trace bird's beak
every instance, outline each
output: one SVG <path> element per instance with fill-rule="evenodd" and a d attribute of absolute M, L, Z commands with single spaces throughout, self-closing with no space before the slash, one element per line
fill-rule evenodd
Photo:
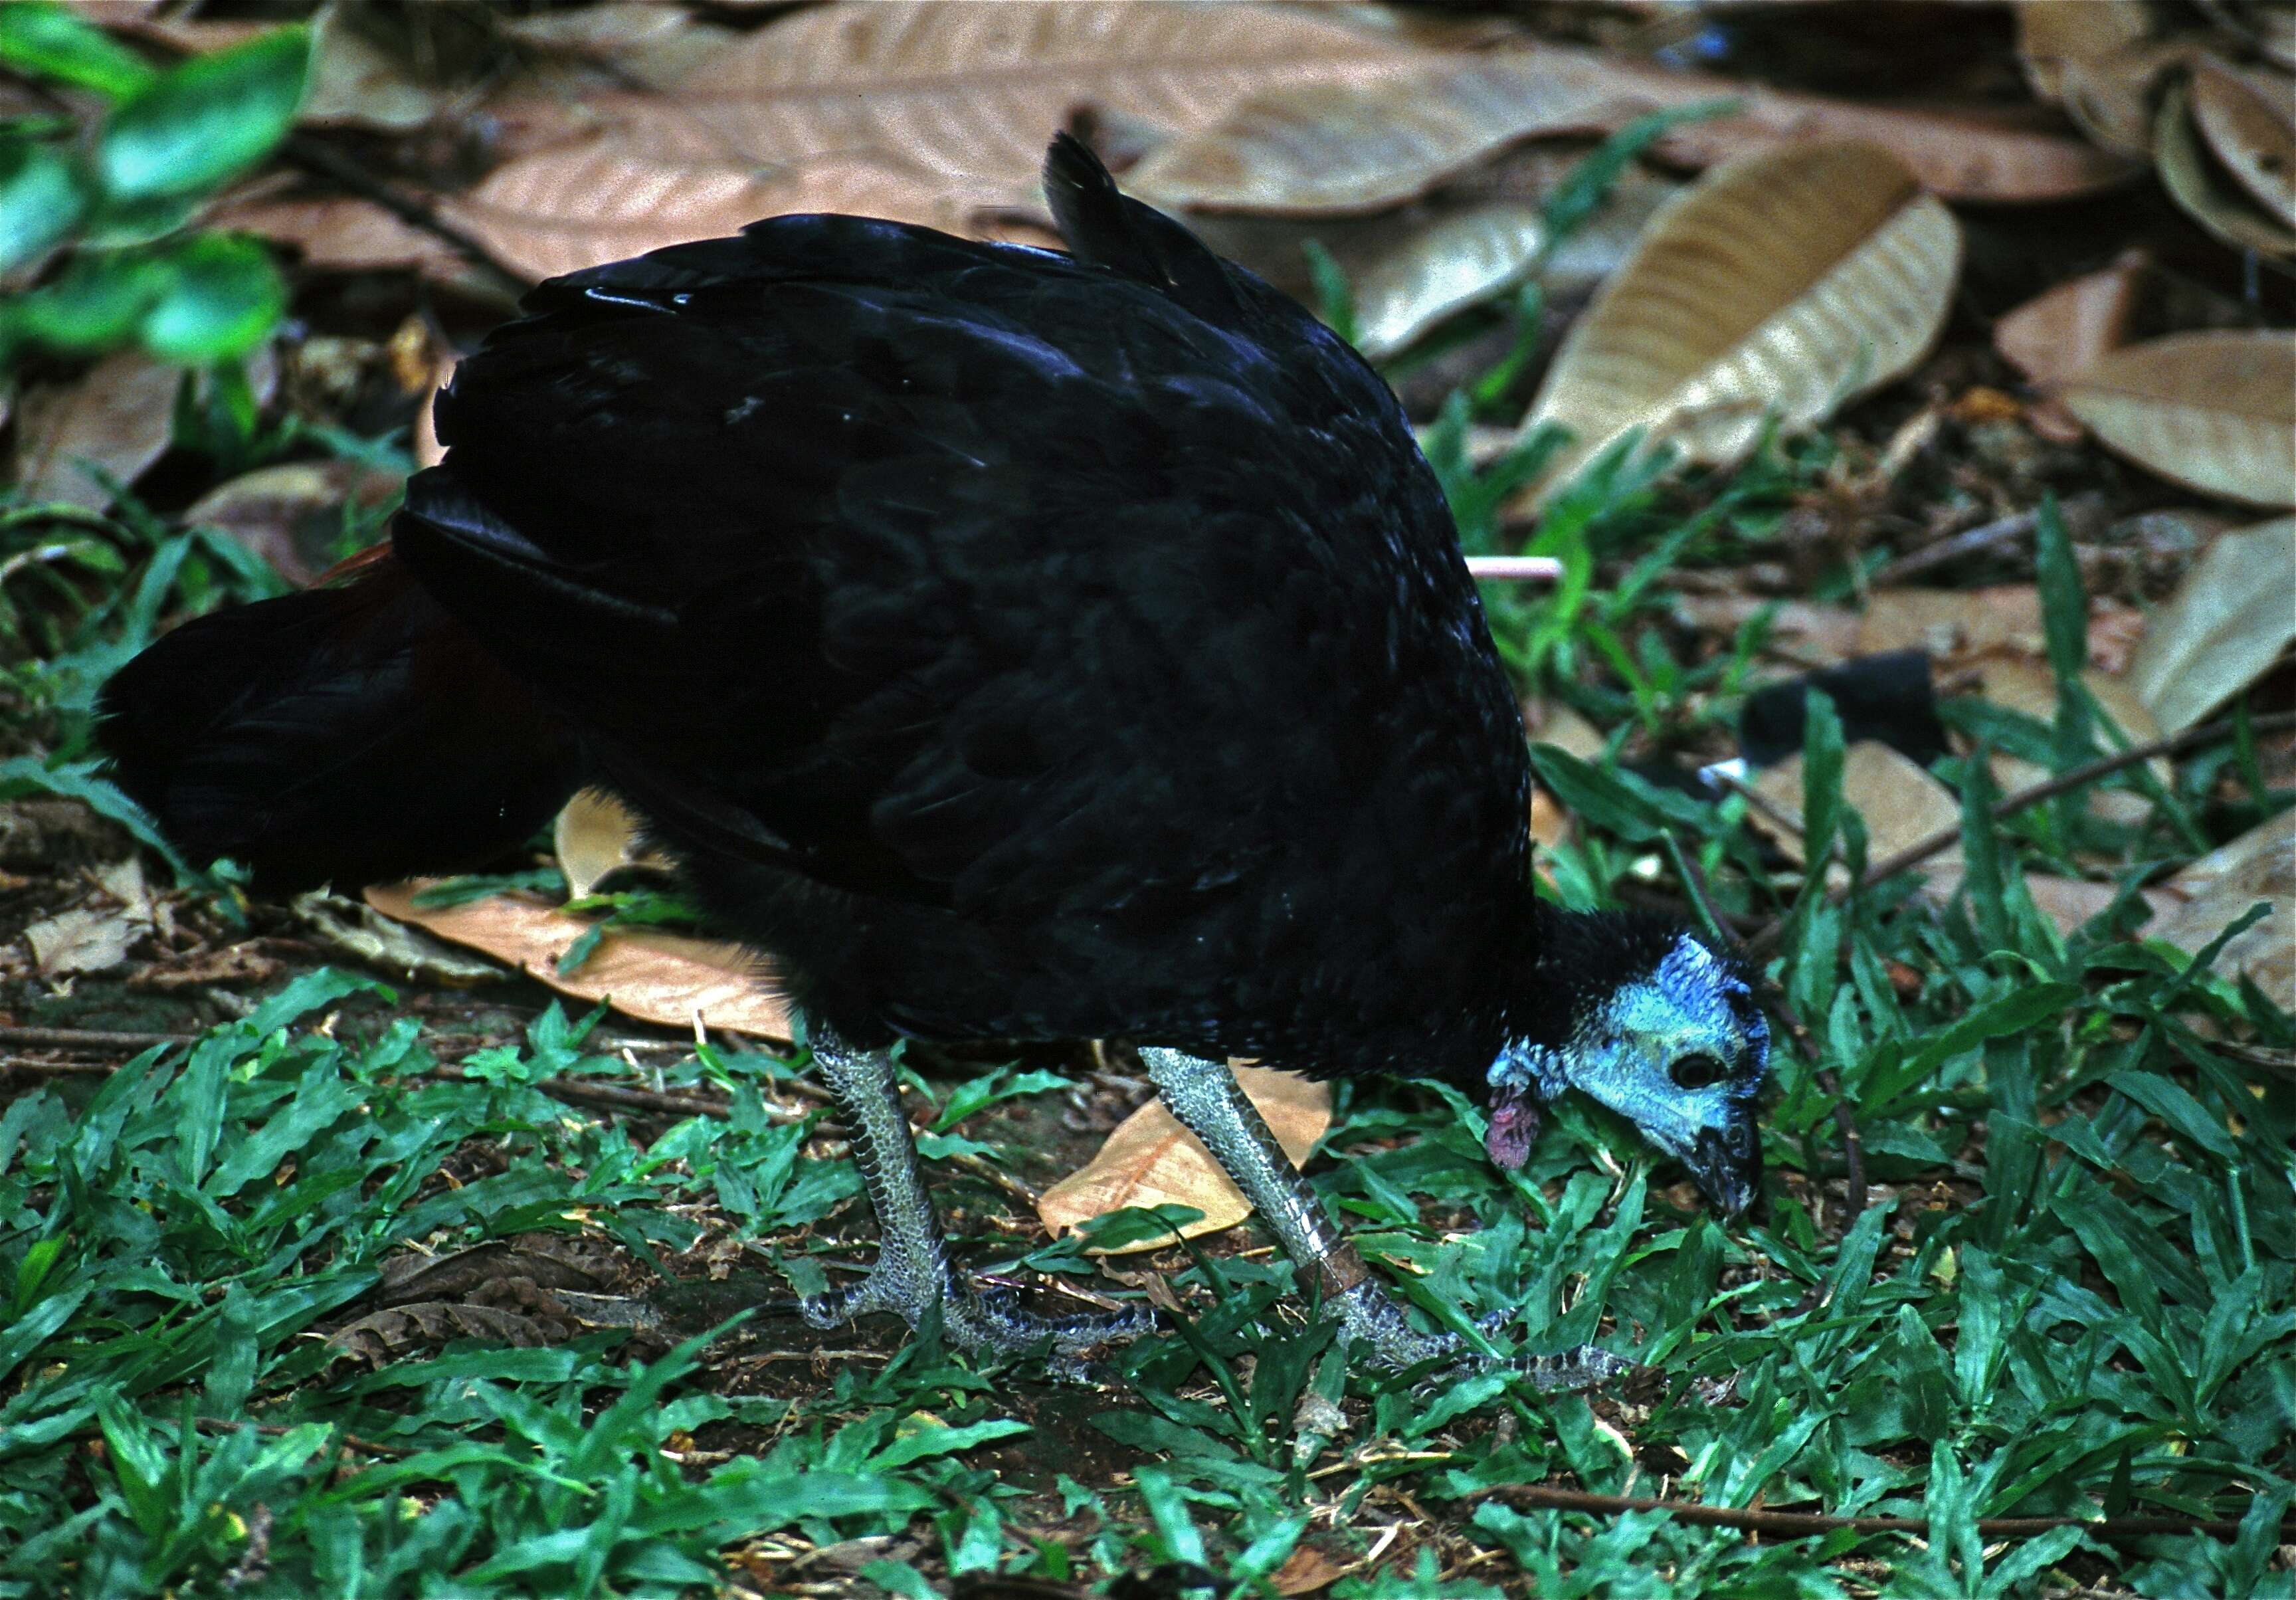
<path fill-rule="evenodd" d="M 1702 1129 L 1692 1152 L 1683 1158 L 1700 1190 L 1727 1216 L 1734 1218 L 1746 1210 L 1759 1192 L 1761 1169 L 1759 1132 L 1751 1120 L 1733 1122 L 1725 1129 Z"/>

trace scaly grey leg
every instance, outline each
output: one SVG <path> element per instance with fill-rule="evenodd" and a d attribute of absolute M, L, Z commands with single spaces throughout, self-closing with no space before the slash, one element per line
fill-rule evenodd
<path fill-rule="evenodd" d="M 1400 1368 L 1464 1354 L 1464 1342 L 1448 1332 L 1423 1333 L 1412 1327 L 1400 1306 L 1376 1283 L 1357 1251 L 1336 1229 L 1314 1192 L 1298 1174 L 1226 1065 L 1166 1048 L 1146 1046 L 1138 1052 L 1147 1074 L 1175 1118 L 1201 1139 L 1292 1258 L 1305 1283 L 1318 1284 L 1349 1341 L 1362 1344 L 1381 1366 Z M 1590 1345 L 1560 1357 L 1534 1358 L 1520 1367 L 1542 1389 L 1585 1388 L 1611 1376 L 1629 1364 Z"/>
<path fill-rule="evenodd" d="M 946 1337 L 962 1348 L 1008 1355 L 1023 1353 L 1049 1339 L 1056 1355 L 1070 1356 L 1137 1336 L 1152 1326 L 1152 1311 L 1144 1307 L 1123 1313 L 1050 1319 L 1026 1313 L 1001 1295 L 980 1294 L 954 1271 L 901 1105 L 891 1052 L 856 1050 L 817 1024 L 812 1030 L 813 1057 L 849 1128 L 849 1141 L 882 1231 L 878 1259 L 859 1284 L 805 1300 L 801 1312 L 815 1327 L 830 1328 L 869 1312 L 886 1311 L 901 1316 L 914 1327 L 938 1304 Z"/>

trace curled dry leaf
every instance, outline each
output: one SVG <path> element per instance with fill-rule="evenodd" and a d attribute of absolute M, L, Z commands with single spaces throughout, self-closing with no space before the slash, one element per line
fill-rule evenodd
<path fill-rule="evenodd" d="M 2296 812 L 2284 811 L 2233 841 L 2185 866 L 2160 888 L 2178 902 L 2143 930 L 2146 937 L 2161 939 L 2188 954 L 2196 953 L 2259 900 L 2268 903 L 2272 913 L 2228 943 L 2213 969 L 2218 974 L 2245 973 L 2283 1010 L 2296 1010 Z"/>
<path fill-rule="evenodd" d="M 1874 741 L 1860 741 L 1843 752 L 1842 800 L 1866 825 L 1871 859 L 1880 860 L 1956 823 L 1959 814 L 1958 799 L 1939 780 L 1890 745 Z M 1751 787 L 1769 803 L 1771 816 L 1758 808 L 1749 810 L 1748 822 L 1774 839 L 1781 853 L 1798 866 L 1804 864 L 1800 824 L 1804 764 L 1799 751 L 1759 772 Z M 1961 881 L 1964 867 L 1958 845 L 1923 865 L 1928 898 L 1939 902 L 1949 898 Z M 1829 880 L 1846 882 L 1846 869 L 1836 862 L 1828 868 Z M 1776 817 L 1792 821 L 1794 828 L 1782 827 Z"/>
<path fill-rule="evenodd" d="M 1233 1226 L 1250 1215 L 1251 1207 L 1195 1136 L 1179 1124 L 1160 1101 L 1151 1101 L 1117 1127 L 1086 1166 L 1047 1189 L 1037 1202 L 1040 1218 L 1055 1236 L 1094 1218 L 1129 1207 L 1185 1206 L 1203 1212 L 1201 1218 L 1177 1230 L 1190 1239 Z M 1234 1075 L 1295 1167 L 1302 1163 L 1330 1124 L 1331 1101 L 1328 1085 L 1296 1074 L 1239 1065 Z M 1157 1237 L 1104 1253 L 1160 1249 L 1169 1239 Z"/>
<path fill-rule="evenodd" d="M 2296 332 L 2259 330 L 2177 334 L 2112 351 L 2062 388 L 2058 397 L 2105 445 L 2166 479 L 2203 492 L 2267 507 L 2296 506 Z"/>
<path fill-rule="evenodd" d="M 1344 215 L 1382 210 L 1420 194 L 1510 143 L 1533 135 L 1594 131 L 1617 127 L 1652 104 L 1640 74 L 1591 53 L 1548 45 L 1480 55 L 1396 54 L 1348 81 L 1293 86 L 1255 93 L 1212 127 L 1174 139 L 1151 153 L 1127 176 L 1127 185 L 1152 202 L 1168 208 L 1283 214 Z"/>
<path fill-rule="evenodd" d="M 1922 358 L 1942 324 L 1960 264 L 1960 230 L 1951 215 L 1889 152 L 1862 144 L 1781 148 L 1745 158 L 1711 174 L 1659 213 L 1632 256 L 1565 339 L 1525 425 L 1527 431 L 1553 422 L 1570 431 L 1575 441 L 1545 481 L 1549 486 L 1632 427 L 1676 444 L 1693 461 L 1728 464 L 1751 448 L 1771 414 L 1790 428 L 1807 426 L 1846 398 L 1898 376 Z"/>
<path fill-rule="evenodd" d="M 94 467 L 128 485 L 163 454 L 170 442 L 174 398 L 182 375 L 175 369 L 132 350 L 107 357 L 76 380 L 32 390 L 23 398 L 16 422 L 15 482 L 29 501 L 54 501 L 100 510 L 111 503 L 111 495 L 87 469 Z"/>
<path fill-rule="evenodd" d="M 348 512 L 373 513 L 401 491 L 403 479 L 353 462 L 337 460 L 293 463 L 258 469 L 223 484 L 196 502 L 182 514 L 184 521 L 222 528 L 271 564 L 291 584 L 306 587 L 336 562 Z"/>
<path fill-rule="evenodd" d="M 586 897 L 611 874 L 626 867 L 669 868 L 668 859 L 642 845 L 638 820 L 616 797 L 596 789 L 583 789 L 562 809 L 554 825 L 554 849 L 573 898 Z"/>
<path fill-rule="evenodd" d="M 2109 351 L 2123 345 L 2150 264 L 2141 252 L 2130 252 L 2107 267 L 2066 281 L 2004 315 L 1995 324 L 1992 340 L 1998 353 L 2034 382 L 2047 385 L 2070 378 Z"/>
<path fill-rule="evenodd" d="M 315 890 L 293 898 L 289 906 L 299 924 L 322 946 L 383 972 L 411 980 L 418 978 L 450 988 L 471 988 L 503 981 L 510 975 L 495 964 L 463 951 L 416 928 L 385 917 L 367 904 Z"/>
<path fill-rule="evenodd" d="M 381 914 L 485 953 L 560 992 L 592 1003 L 603 1002 L 625 1014 L 674 1029 L 692 1026 L 697 1015 L 706 1027 L 781 1040 L 790 1038 L 791 1015 L 786 999 L 775 990 L 769 974 L 741 947 L 643 929 L 617 929 L 607 933 L 589 957 L 570 975 L 558 974 L 556 964 L 591 925 L 586 919 L 570 916 L 535 897 L 519 894 L 498 895 L 455 906 L 420 908 L 413 903 L 419 882 L 368 888 L 365 901 Z"/>
<path fill-rule="evenodd" d="M 403 132 L 422 127 L 441 113 L 452 101 L 452 92 L 418 82 L 410 62 L 363 30 L 355 7 L 332 0 L 316 18 L 309 86 L 298 119 L 314 125 L 354 127 L 386 132 Z"/>
<path fill-rule="evenodd" d="M 2194 120 L 2215 156 L 2277 223 L 2296 232 L 2296 81 L 2262 70 L 2243 72 L 2212 59 L 2197 64 L 2193 80 L 2191 107 Z"/>
<path fill-rule="evenodd" d="M 1449 214 L 1417 231 L 1400 249 L 1375 259 L 1352 283 L 1356 304 L 1356 345 L 1374 360 L 1399 350 L 1445 318 L 1517 283 L 1537 260 L 1546 234 L 1536 208 L 1501 201 Z"/>
<path fill-rule="evenodd" d="M 2020 0 L 2016 14 L 2019 52 L 2028 79 L 2040 100 L 2062 105 L 2077 124 L 2103 148 L 2131 159 L 2145 157 L 2151 146 L 2151 95 L 2155 79 L 2175 58 L 2154 37 L 2160 21 L 2148 0 Z"/>
<path fill-rule="evenodd" d="M 2292 574 L 2296 574 L 2296 518 L 2286 517 L 2217 537 L 2170 599 L 2152 617 L 2128 669 L 2128 682 L 2165 731 L 2174 733 L 2198 724 L 2208 713 L 2261 677 L 2296 638 L 2296 604 L 2291 598 Z"/>
<path fill-rule="evenodd" d="M 2179 79 L 2164 94 L 2155 125 L 2154 164 L 2162 185 L 2186 212 L 2218 237 L 2236 249 L 2257 251 L 2281 259 L 2296 258 L 2296 230 L 2269 209 L 2210 153 L 2193 114 L 2194 92 L 2192 84 Z"/>
<path fill-rule="evenodd" d="M 1305 7 L 1247 4 L 1206 6 L 1160 0 L 1022 0 L 991 5 L 885 0 L 808 8 L 760 29 L 680 79 L 675 98 L 634 98 L 607 111 L 623 117 L 641 144 L 663 157 L 769 163 L 768 171 L 804 182 L 816 163 L 886 160 L 935 175 L 934 191 L 954 195 L 969 209 L 1037 209 L 1036 182 L 1046 137 L 1083 106 L 1111 112 L 1173 133 L 1210 125 L 1247 93 L 1375 72 L 1397 58 L 1423 54 L 1416 46 Z M 867 209 L 836 202 L 821 209 Z"/>

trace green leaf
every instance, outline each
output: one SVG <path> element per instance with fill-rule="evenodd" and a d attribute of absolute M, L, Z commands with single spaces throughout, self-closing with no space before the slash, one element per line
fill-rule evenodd
<path fill-rule="evenodd" d="M 0 63 L 29 76 L 56 79 L 114 98 L 139 91 L 154 78 L 153 70 L 143 59 L 62 5 L 28 0 L 0 5 Z"/>
<path fill-rule="evenodd" d="M 0 272 L 4 272 L 37 257 L 65 237 L 85 210 L 86 202 L 65 154 L 52 146 L 16 137 L 0 141 Z"/>
<path fill-rule="evenodd" d="M 132 336 L 152 306 L 168 291 L 173 275 L 166 262 L 145 252 L 81 253 L 57 280 L 18 299 L 12 308 L 15 327 L 26 337 L 62 349 L 97 349 L 122 343 Z"/>
<path fill-rule="evenodd" d="M 168 258 L 173 280 L 144 316 L 139 331 L 144 343 L 157 357 L 177 363 L 204 365 L 234 359 L 254 349 L 275 325 L 287 300 L 284 283 L 265 248 L 249 237 L 207 234 L 188 241 Z"/>
<path fill-rule="evenodd" d="M 265 157 L 289 131 L 304 90 L 310 54 L 308 29 L 296 26 L 269 33 L 237 46 L 184 62 L 145 86 L 117 108 L 103 132 L 97 151 L 97 166 L 107 193 L 116 200 L 130 201 L 205 192 Z"/>

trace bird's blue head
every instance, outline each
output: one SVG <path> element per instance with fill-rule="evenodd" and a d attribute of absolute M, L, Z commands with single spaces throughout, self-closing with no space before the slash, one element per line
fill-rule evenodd
<path fill-rule="evenodd" d="M 1540 1106 L 1568 1088 L 1576 1087 L 1628 1119 L 1654 1146 L 1683 1161 L 1703 1193 L 1727 1214 L 1742 1211 L 1759 1189 L 1760 1140 L 1754 1106 L 1767 1070 L 1770 1033 L 1745 977 L 1695 935 L 1681 931 L 1623 975 L 1571 986 L 1570 1027 L 1555 1043 L 1511 1040 L 1490 1066 L 1488 1153 L 1502 1167 L 1520 1166 L 1538 1129 Z"/>

